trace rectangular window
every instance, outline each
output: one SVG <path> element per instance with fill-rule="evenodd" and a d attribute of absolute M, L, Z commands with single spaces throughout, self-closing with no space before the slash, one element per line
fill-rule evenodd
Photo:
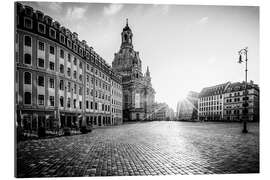
<path fill-rule="evenodd" d="M 79 95 L 82 95 L 82 87 L 79 87 Z"/>
<path fill-rule="evenodd" d="M 50 106 L 54 106 L 54 96 L 49 96 L 49 98 Z"/>
<path fill-rule="evenodd" d="M 72 83 L 68 82 L 68 92 L 71 92 L 71 84 Z"/>
<path fill-rule="evenodd" d="M 76 66 L 77 64 L 77 60 L 74 56 L 73 64 Z"/>
<path fill-rule="evenodd" d="M 69 97 L 67 100 L 67 107 L 70 108 L 71 106 L 71 99 Z"/>
<path fill-rule="evenodd" d="M 60 90 L 64 90 L 64 81 L 62 80 L 60 80 L 59 84 L 59 88 Z"/>
<path fill-rule="evenodd" d="M 64 65 L 62 64 L 60 64 L 60 70 L 59 68 L 60 72 L 60 73 L 64 74 Z"/>
<path fill-rule="evenodd" d="M 83 62 L 79 61 L 79 68 L 82 69 L 82 63 Z"/>
<path fill-rule="evenodd" d="M 44 95 L 38 95 L 38 105 L 44 105 Z"/>
<path fill-rule="evenodd" d="M 71 56 L 72 55 L 68 54 L 68 62 L 71 62 Z"/>
<path fill-rule="evenodd" d="M 76 79 L 77 77 L 77 72 L 75 70 L 73 73 L 73 78 Z"/>
<path fill-rule="evenodd" d="M 71 74 L 71 68 L 68 67 L 67 70 L 67 74 L 70 78 Z"/>
<path fill-rule="evenodd" d="M 73 103 L 74 108 L 76 108 L 76 98 L 75 100 L 74 98 Z"/>
<path fill-rule="evenodd" d="M 75 83 L 74 85 L 74 94 L 78 93 L 77 92 L 77 87 Z"/>
<path fill-rule="evenodd" d="M 60 57 L 64 59 L 64 50 L 61 49 L 60 52 Z"/>
<path fill-rule="evenodd" d="M 54 65 L 54 62 L 51 62 L 50 60 L 49 65 L 50 70 L 54 71 L 55 68 L 54 67 L 55 63 Z"/>
<path fill-rule="evenodd" d="M 54 55 L 54 50 L 55 50 L 54 46 L 50 46 L 50 54 Z"/>
<path fill-rule="evenodd" d="M 31 47 L 31 39 L 32 41 L 31 37 L 26 35 L 25 37 L 24 35 L 24 45 L 27 46 Z"/>
<path fill-rule="evenodd" d="M 24 92 L 24 104 L 26 104 L 30 105 L 31 104 L 32 96 L 30 92 Z"/>
<path fill-rule="evenodd" d="M 91 100 L 90 105 L 90 109 L 93 109 L 93 102 Z"/>
<path fill-rule="evenodd" d="M 89 109 L 89 101 L 86 101 L 86 109 Z"/>
<path fill-rule="evenodd" d="M 39 41 L 38 44 L 38 48 L 40 51 L 44 51 L 45 47 L 44 49 L 44 42 Z"/>
<path fill-rule="evenodd" d="M 31 65 L 32 61 L 31 60 L 31 54 L 27 53 L 25 53 L 24 56 L 24 63 L 30 65 Z"/>
<path fill-rule="evenodd" d="M 50 88 L 54 88 L 54 79 L 50 78 L 49 81 L 49 86 Z"/>
<path fill-rule="evenodd" d="M 38 76 L 38 86 L 44 87 L 44 76 Z"/>

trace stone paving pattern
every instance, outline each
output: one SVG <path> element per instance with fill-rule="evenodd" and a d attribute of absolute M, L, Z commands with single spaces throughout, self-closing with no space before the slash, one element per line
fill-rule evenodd
<path fill-rule="evenodd" d="M 46 139 L 24 141 L 17 144 L 17 177 L 56 177 L 79 176 L 122 176 L 145 175 L 162 175 L 185 174 L 213 174 L 236 173 L 259 173 L 259 123 L 248 123 L 249 134 L 241 134 L 242 124 L 238 123 L 215 123 L 205 122 L 203 123 L 162 121 L 160 122 L 150 122 L 138 123 L 95 129 L 92 133 L 71 136 Z"/>

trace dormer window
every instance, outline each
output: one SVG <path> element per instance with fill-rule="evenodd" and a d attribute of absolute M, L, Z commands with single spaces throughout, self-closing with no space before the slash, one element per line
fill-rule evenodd
<path fill-rule="evenodd" d="M 83 55 L 83 51 L 81 47 L 79 50 L 79 54 L 82 55 Z"/>
<path fill-rule="evenodd" d="M 54 38 L 55 40 L 56 36 L 56 31 L 54 29 L 50 28 L 50 33 L 49 33 L 51 38 Z"/>
<path fill-rule="evenodd" d="M 69 48 L 73 47 L 70 45 L 72 45 L 70 40 L 68 38 L 67 40 L 67 44 L 68 48 Z"/>
<path fill-rule="evenodd" d="M 65 38 L 63 34 L 60 34 L 60 42 L 63 44 L 65 44 Z"/>
<path fill-rule="evenodd" d="M 40 23 L 38 23 L 38 32 L 44 34 L 46 33 L 45 26 L 44 24 Z"/>
<path fill-rule="evenodd" d="M 24 27 L 30 29 L 32 29 L 33 24 L 32 23 L 32 19 L 28 18 L 25 17 L 24 20 Z"/>
<path fill-rule="evenodd" d="M 77 45 L 74 44 L 73 49 L 76 53 L 77 51 Z"/>

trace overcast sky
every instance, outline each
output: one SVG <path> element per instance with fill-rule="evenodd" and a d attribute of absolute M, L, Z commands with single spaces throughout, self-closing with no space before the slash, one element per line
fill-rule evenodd
<path fill-rule="evenodd" d="M 242 48 L 248 46 L 248 64 L 249 70 L 248 79 L 253 81 L 259 83 L 259 7 L 221 6 L 198 6 L 176 5 L 153 5 L 131 4 L 107 4 L 73 3 L 53 3 L 35 2 L 29 3 L 25 2 L 22 4 L 27 4 L 42 11 L 50 16 L 72 31 L 78 32 L 80 40 L 86 40 L 90 46 L 92 46 L 98 54 L 106 60 L 110 65 L 113 60 L 114 53 L 118 52 L 121 42 L 121 34 L 122 30 L 125 25 L 125 19 L 129 18 L 129 25 L 133 33 L 133 41 L 134 49 L 140 52 L 140 56 L 143 66 L 143 72 L 147 71 L 145 66 L 149 66 L 152 78 L 152 84 L 156 91 L 156 102 L 165 102 L 176 111 L 177 101 L 185 96 L 189 90 L 200 92 L 203 87 L 211 86 L 229 81 L 233 82 L 244 80 L 244 64 L 238 64 L 238 51 Z"/>

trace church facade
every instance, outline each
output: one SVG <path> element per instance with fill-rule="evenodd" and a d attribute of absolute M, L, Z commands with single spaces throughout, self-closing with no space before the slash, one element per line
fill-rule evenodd
<path fill-rule="evenodd" d="M 143 75 L 142 70 L 142 62 L 139 56 L 139 52 L 135 51 L 133 47 L 133 41 L 132 43 L 133 34 L 129 26 L 127 21 L 125 26 L 121 34 L 121 38 L 122 40 L 120 50 L 114 55 L 114 59 L 112 63 L 112 68 L 114 70 L 122 75 L 123 99 L 123 121 L 131 121 L 152 120 L 153 116 L 153 106 L 155 99 L 155 91 L 152 86 L 150 72 L 148 66 L 146 71 Z"/>

